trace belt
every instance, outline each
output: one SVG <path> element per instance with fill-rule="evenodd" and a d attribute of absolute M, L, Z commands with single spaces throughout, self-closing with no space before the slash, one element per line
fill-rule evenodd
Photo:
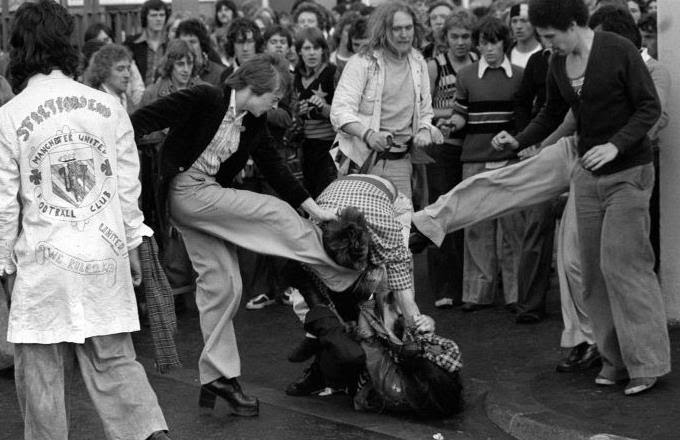
<path fill-rule="evenodd" d="M 385 151 L 377 153 L 376 157 L 376 161 L 381 160 L 397 160 L 402 159 L 408 154 L 408 150 L 401 152 L 397 152 Z"/>

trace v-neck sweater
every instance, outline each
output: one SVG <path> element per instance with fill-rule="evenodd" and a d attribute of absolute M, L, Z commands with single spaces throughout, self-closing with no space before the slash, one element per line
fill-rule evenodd
<path fill-rule="evenodd" d="M 579 157 L 583 156 L 592 147 L 610 142 L 620 150 L 616 158 L 592 174 L 609 174 L 652 161 L 652 152 L 647 133 L 662 113 L 654 85 L 644 61 L 632 43 L 624 38 L 610 32 L 595 32 L 592 46 L 585 72 L 585 78 L 580 96 L 575 93 L 566 72 L 566 56 L 556 54 L 551 57 L 547 80 L 547 101 L 542 110 L 517 137 L 521 149 L 539 142 L 558 128 L 570 106 L 577 120 L 578 143 L 577 148 Z"/>

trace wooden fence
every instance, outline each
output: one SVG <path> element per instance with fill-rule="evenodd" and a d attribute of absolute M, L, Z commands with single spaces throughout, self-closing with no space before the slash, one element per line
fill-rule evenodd
<path fill-rule="evenodd" d="M 69 7 L 66 0 L 59 0 L 62 5 L 68 8 L 75 19 L 75 30 L 72 43 L 79 47 L 83 44 L 84 33 L 88 26 L 97 22 L 104 22 L 113 29 L 116 42 L 121 43 L 126 36 L 141 32 L 140 14 L 141 4 L 137 5 L 100 5 L 98 0 L 83 0 L 83 6 Z M 2 14 L 0 22 L 1 38 L 0 48 L 3 52 L 8 50 L 8 41 L 13 13 L 9 0 L 1 0 Z"/>

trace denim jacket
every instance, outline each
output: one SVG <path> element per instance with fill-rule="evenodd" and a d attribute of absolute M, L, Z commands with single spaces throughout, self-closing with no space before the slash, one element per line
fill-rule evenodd
<path fill-rule="evenodd" d="M 381 101 L 385 79 L 385 73 L 384 56 L 382 50 L 376 50 L 370 55 L 358 54 L 351 57 L 347 63 L 335 91 L 330 114 L 331 123 L 338 134 L 335 141 L 342 152 L 354 162 L 360 164 L 364 162 L 369 155 L 371 149 L 359 138 L 345 133 L 341 129 L 344 125 L 354 122 L 360 122 L 364 127 L 379 131 L 381 116 Z M 432 129 L 433 113 L 427 65 L 423 56 L 417 50 L 413 50 L 407 55 L 414 85 L 415 95 L 414 103 L 413 134 L 422 128 Z"/>
<path fill-rule="evenodd" d="M 12 298 L 7 337 L 9 342 L 49 344 L 63 342 L 83 343 L 86 338 L 140 330 L 137 309 L 130 271 L 128 250 L 136 248 L 144 237 L 154 233 L 145 225 L 138 204 L 141 187 L 139 180 L 139 159 L 129 118 L 117 98 L 74 81 L 56 69 L 48 75 L 37 74 L 29 79 L 27 88 L 0 109 L 0 271 L 17 272 Z"/>

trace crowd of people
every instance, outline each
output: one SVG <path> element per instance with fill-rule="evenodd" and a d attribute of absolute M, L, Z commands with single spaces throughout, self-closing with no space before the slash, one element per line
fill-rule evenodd
<path fill-rule="evenodd" d="M 646 391 L 670 370 L 669 340 L 658 279 L 659 233 L 658 173 L 659 132 L 666 125 L 670 75 L 656 55 L 656 0 L 519 0 L 471 1 L 467 8 L 454 0 L 364 2 L 340 1 L 331 11 L 312 1 L 296 1 L 290 12 L 261 7 L 258 2 L 216 1 L 213 17 L 174 12 L 161 0 L 146 0 L 140 11 L 142 32 L 117 42 L 117 33 L 104 23 L 91 23 L 78 50 L 72 45 L 73 19 L 62 6 L 43 0 L 18 8 L 10 35 L 9 65 L 0 80 L 0 211 L 0 271 L 10 313 L 0 335 L 12 343 L 17 392 L 25 422 L 25 438 L 68 438 L 64 375 L 76 359 L 109 438 L 168 439 L 167 425 L 134 351 L 129 334 L 157 310 L 139 291 L 145 262 L 139 252 L 156 238 L 168 296 L 196 300 L 204 346 L 198 365 L 201 407 L 213 408 L 219 396 L 238 416 L 257 416 L 260 403 L 239 385 L 241 366 L 233 320 L 245 291 L 247 310 L 259 310 L 277 302 L 292 306 L 307 334 L 289 356 L 291 362 L 313 362 L 285 391 L 295 396 L 342 391 L 352 393 L 356 409 L 406 411 L 442 417 L 462 410 L 461 355 L 455 342 L 436 335 L 434 319 L 420 312 L 413 277 L 413 253 L 427 252 L 427 269 L 435 307 L 474 312 L 501 302 L 519 325 L 542 321 L 555 259 L 564 323 L 561 345 L 571 352 L 556 365 L 560 373 L 601 367 L 594 383 L 607 387 L 625 379 L 627 396 Z"/>

